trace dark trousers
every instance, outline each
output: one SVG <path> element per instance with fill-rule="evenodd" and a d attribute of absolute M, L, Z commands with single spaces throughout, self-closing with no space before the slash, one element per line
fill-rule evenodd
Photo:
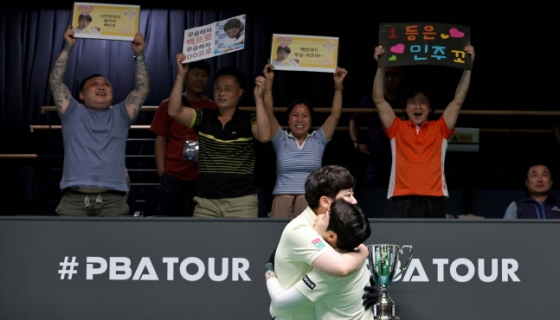
<path fill-rule="evenodd" d="M 182 180 L 166 175 L 162 175 L 160 179 L 160 186 L 158 202 L 157 215 L 160 216 L 193 216 L 194 204 L 193 199 L 197 192 L 197 183 L 195 182 Z"/>
<path fill-rule="evenodd" d="M 398 196 L 396 197 L 392 197 L 392 203 L 391 218 L 446 218 L 443 202 L 446 197 L 416 196 Z"/>

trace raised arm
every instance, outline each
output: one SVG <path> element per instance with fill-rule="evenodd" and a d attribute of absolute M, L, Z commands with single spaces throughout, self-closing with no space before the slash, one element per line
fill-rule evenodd
<path fill-rule="evenodd" d="M 66 110 L 72 97 L 68 87 L 63 83 L 63 79 L 67 66 L 69 56 L 77 40 L 74 36 L 74 33 L 71 26 L 69 26 L 64 33 L 64 38 L 66 43 L 51 72 L 49 78 L 49 83 L 53 96 L 58 115 L 62 115 Z"/>
<path fill-rule="evenodd" d="M 269 120 L 264 105 L 264 94 L 266 86 L 266 79 L 262 76 L 258 76 L 255 80 L 255 85 L 254 94 L 256 106 L 256 124 L 252 127 L 253 134 L 261 143 L 265 143 L 270 141 L 271 137 Z"/>
<path fill-rule="evenodd" d="M 280 127 L 276 117 L 274 116 L 273 107 L 273 99 L 272 88 L 274 77 L 274 73 L 272 69 L 275 67 L 271 64 L 266 64 L 263 70 L 263 73 L 266 80 L 266 85 L 264 93 L 264 105 L 268 118 L 270 130 L 271 138 L 275 137 Z"/>
<path fill-rule="evenodd" d="M 135 89 L 129 94 L 125 100 L 125 105 L 129 116 L 132 121 L 135 120 L 143 105 L 144 101 L 145 101 L 150 90 L 149 78 L 146 65 L 144 51 L 145 41 L 141 33 L 137 33 L 134 38 L 131 44 L 134 53 L 136 62 L 135 73 Z"/>
<path fill-rule="evenodd" d="M 185 77 L 188 71 L 188 65 L 183 65 L 182 62 L 187 58 L 182 52 L 176 56 L 177 71 L 178 70 L 175 82 L 170 95 L 168 109 L 168 114 L 176 120 L 185 126 L 190 127 L 194 112 L 192 108 L 188 107 L 182 107 L 182 94 L 184 85 Z"/>
<path fill-rule="evenodd" d="M 463 104 L 467 94 L 469 88 L 471 75 L 471 70 L 464 70 L 463 74 L 460 81 L 455 93 L 454 99 L 450 102 L 444 111 L 443 116 L 445 122 L 447 126 L 450 130 L 454 129 L 460 110 Z M 470 57 L 473 62 L 475 57 L 474 47 L 468 46 L 464 48 L 466 52 Z"/>
<path fill-rule="evenodd" d="M 325 121 L 322 127 L 326 138 L 330 140 L 333 135 L 341 115 L 342 101 L 342 97 L 343 83 L 344 79 L 348 72 L 343 68 L 337 67 L 334 73 L 334 89 L 335 91 L 330 115 Z"/>
<path fill-rule="evenodd" d="M 340 253 L 336 251 L 332 250 L 324 253 L 319 256 L 313 261 L 312 266 L 317 269 L 329 274 L 337 276 L 344 276 L 360 268 L 364 263 L 368 255 L 368 248 L 362 244 L 357 249 L 357 251 L 345 253 Z"/>
<path fill-rule="evenodd" d="M 378 111 L 382 124 L 385 129 L 389 128 L 393 122 L 396 116 L 390 104 L 385 100 L 384 93 L 384 82 L 385 72 L 384 68 L 378 68 L 374 79 L 372 97 Z M 374 54 L 374 59 L 378 62 L 379 57 L 384 54 L 384 49 L 380 46 L 376 46 Z"/>

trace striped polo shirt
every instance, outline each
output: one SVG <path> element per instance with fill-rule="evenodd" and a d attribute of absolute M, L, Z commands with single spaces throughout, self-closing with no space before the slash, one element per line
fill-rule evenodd
<path fill-rule="evenodd" d="M 322 128 L 309 135 L 300 147 L 297 141 L 292 134 L 280 129 L 276 135 L 271 141 L 276 151 L 277 160 L 276 164 L 277 176 L 275 187 L 273 191 L 273 195 L 284 194 L 305 194 L 305 190 L 304 186 L 307 178 L 312 171 L 322 166 L 322 159 L 325 148 L 329 141 L 325 136 Z"/>
<path fill-rule="evenodd" d="M 198 197 L 215 199 L 241 197 L 255 193 L 254 180 L 255 149 L 254 144 L 254 138 L 251 127 L 257 123 L 255 113 L 250 113 L 237 109 L 229 122 L 227 122 L 224 127 L 219 119 L 219 110 L 197 109 L 194 115 L 190 127 L 198 130 L 199 140 L 199 182 Z"/>

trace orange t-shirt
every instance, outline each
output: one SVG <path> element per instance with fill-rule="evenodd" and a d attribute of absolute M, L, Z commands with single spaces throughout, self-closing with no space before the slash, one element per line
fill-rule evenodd
<path fill-rule="evenodd" d="M 395 196 L 408 196 L 412 195 L 423 196 L 448 196 L 448 192 L 444 172 L 444 163 L 447 146 L 447 141 L 454 131 L 449 130 L 442 116 L 436 121 L 427 121 L 419 127 L 409 121 L 404 121 L 396 117 L 389 129 L 385 130 L 390 140 L 392 152 L 392 166 L 388 194 L 388 198 Z"/>

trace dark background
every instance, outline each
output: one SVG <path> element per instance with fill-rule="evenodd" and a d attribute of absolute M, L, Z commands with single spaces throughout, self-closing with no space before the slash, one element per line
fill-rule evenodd
<path fill-rule="evenodd" d="M 370 94 L 376 65 L 371 55 L 377 43 L 378 25 L 383 22 L 429 21 L 469 25 L 476 53 L 470 90 L 462 110 L 538 110 L 557 111 L 554 59 L 549 53 L 552 47 L 549 43 L 547 9 L 543 7 L 505 7 L 495 8 L 480 4 L 412 5 L 396 2 L 344 3 L 308 2 L 292 3 L 280 2 L 252 3 L 235 1 L 175 2 L 165 0 L 156 2 L 116 1 L 142 5 L 141 28 L 147 41 L 146 53 L 152 88 L 145 105 L 157 105 L 169 95 L 175 74 L 174 55 L 181 51 L 182 30 L 243 13 L 247 14 L 248 35 L 245 50 L 208 60 L 214 71 L 223 66 L 236 66 L 244 72 L 248 81 L 240 105 L 253 106 L 252 79 L 260 73 L 269 56 L 272 33 L 336 36 L 340 38 L 339 65 L 350 71 L 345 83 L 343 107 L 349 108 L 357 107 L 364 96 Z M 34 212 L 42 192 L 48 192 L 44 197 L 56 197 L 61 165 L 60 133 L 56 131 L 29 133 L 29 124 L 59 124 L 56 114 L 40 114 L 40 106 L 54 105 L 48 85 L 48 75 L 63 45 L 64 28 L 70 23 L 70 15 L 73 2 L 67 1 L 32 3 L 14 1 L 0 6 L 0 153 L 37 153 L 41 158 L 30 160 L 14 160 L 0 159 L 0 198 L 28 204 L 23 212 Z M 560 122 L 558 116 L 503 116 L 460 115 L 457 127 L 499 128 L 512 131 L 497 133 L 482 132 L 479 153 L 448 152 L 445 165 L 449 188 L 463 190 L 466 196 L 475 188 L 523 189 L 524 172 L 531 162 L 546 162 L 555 170 L 558 162 L 559 146 L 550 130 Z M 73 53 L 64 81 L 76 97 L 78 83 L 85 76 L 100 71 L 112 81 L 115 88 L 115 102 L 123 99 L 133 87 L 133 61 L 129 44 L 125 42 L 80 39 Z M 331 74 L 292 72 L 277 72 L 274 88 L 275 106 L 285 106 L 296 98 L 311 100 L 316 107 L 330 107 L 333 93 Z M 442 110 L 452 98 L 462 70 L 430 66 L 405 68 L 406 81 L 426 83 L 433 91 L 432 106 Z M 127 162 L 133 182 L 157 181 L 152 159 L 145 157 L 153 153 L 153 135 L 145 130 L 131 132 L 131 137 L 139 140 L 129 143 L 128 154 L 140 156 Z M 348 166 L 361 183 L 366 158 L 353 150 L 347 131 L 336 132 L 325 153 L 324 162 Z M 274 177 L 274 164 L 268 147 L 262 145 L 257 169 L 260 185 L 270 187 Z M 135 124 L 150 124 L 153 113 L 144 111 Z M 345 112 L 338 126 L 347 126 L 351 114 Z M 520 129 L 545 130 L 539 133 L 518 133 Z M 314 118 L 314 125 L 321 125 L 325 115 Z M 0 209 L 1 215 L 9 213 Z"/>

